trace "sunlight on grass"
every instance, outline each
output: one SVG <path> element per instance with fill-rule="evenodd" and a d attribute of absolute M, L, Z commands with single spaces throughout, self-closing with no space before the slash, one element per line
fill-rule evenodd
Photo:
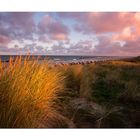
<path fill-rule="evenodd" d="M 140 84 L 140 63 L 125 61 L 121 60 L 117 61 L 116 60 L 82 65 L 79 64 L 75 65 L 60 65 L 54 66 L 54 64 L 44 60 L 32 59 L 30 61 L 30 55 L 25 58 L 18 57 L 13 60 L 11 56 L 8 63 L 0 61 L 0 127 L 5 128 L 39 128 L 43 127 L 48 128 L 85 128 L 100 128 L 137 127 L 139 126 L 139 122 Z"/>
<path fill-rule="evenodd" d="M 45 128 L 46 127 L 51 125 L 49 121 L 49 118 L 57 117 L 54 115 L 56 115 L 55 108 L 53 108 L 55 102 L 54 102 L 57 97 L 57 94 L 64 90 L 64 86 L 63 81 L 64 77 L 62 76 L 61 72 L 55 69 L 50 68 L 48 64 L 46 63 L 39 64 L 37 60 L 32 61 L 28 61 L 28 58 L 26 58 L 22 61 L 21 62 L 21 57 L 18 57 L 13 61 L 11 57 L 8 63 L 2 63 L 0 60 L 0 121 L 0 127 L 40 127 L 42 124 L 43 119 L 45 118 L 46 124 Z"/>

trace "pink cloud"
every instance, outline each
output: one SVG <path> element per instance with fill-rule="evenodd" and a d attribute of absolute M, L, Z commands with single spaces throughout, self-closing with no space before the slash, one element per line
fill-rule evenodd
<path fill-rule="evenodd" d="M 11 41 L 8 37 L 1 35 L 0 36 L 0 44 L 2 45 L 6 45 Z"/>
<path fill-rule="evenodd" d="M 55 22 L 51 23 L 49 27 L 50 27 L 49 30 L 50 33 L 55 34 L 59 33 L 68 34 L 68 30 L 67 25 L 66 27 L 63 23 L 59 22 Z"/>
<path fill-rule="evenodd" d="M 68 38 L 67 34 L 61 33 L 56 33 L 58 34 L 54 34 L 51 36 L 53 40 L 67 40 Z"/>
<path fill-rule="evenodd" d="M 96 46 L 95 52 L 96 54 L 107 55 L 114 55 L 127 56 L 136 55 L 140 55 L 140 40 L 138 39 L 133 41 L 133 40 L 126 41 L 125 44 L 121 45 L 121 43 L 119 42 L 114 42 L 114 39 L 113 41 L 112 37 L 104 35 L 103 36 L 99 36 L 98 38 L 99 42 L 99 45 Z"/>
<path fill-rule="evenodd" d="M 45 47 L 47 48 L 50 43 L 52 47 L 52 50 L 48 50 L 52 53 L 56 53 L 60 54 L 61 53 L 75 54 L 106 55 L 140 55 L 140 13 L 135 13 L 129 12 L 125 13 L 111 12 L 112 13 L 106 12 L 102 13 L 94 12 L 86 13 L 88 12 L 69 12 L 55 13 L 55 17 L 53 14 L 46 13 L 46 15 L 38 19 L 34 13 L 22 12 L 11 12 L 7 13 L 0 13 L 0 51 L 7 52 L 21 51 L 25 52 L 29 47 L 33 51 L 40 51 L 40 53 L 45 52 Z M 12 44 L 10 40 L 16 40 L 20 44 L 13 43 L 13 48 L 8 47 Z M 96 45 L 94 38 L 92 41 L 92 36 L 97 38 L 98 43 Z M 22 48 L 24 50 L 19 50 L 22 49 L 15 46 L 22 46 L 26 46 Z M 72 33 L 70 35 L 70 29 L 71 29 Z M 66 41 L 70 41 L 67 44 Z M 84 34 L 83 36 L 79 33 Z M 79 35 L 78 37 L 75 35 Z M 124 43 L 123 45 L 120 43 Z"/>
<path fill-rule="evenodd" d="M 13 28 L 20 29 L 21 29 L 29 33 L 30 32 L 31 32 L 35 30 L 35 24 L 33 18 L 33 13 L 29 12 L 11 12 L 7 14 L 8 15 L 4 17 L 7 18 L 4 20 L 6 20 L 11 24 Z"/>
<path fill-rule="evenodd" d="M 78 23 L 75 30 L 80 31 L 84 33 L 100 33 L 113 32 L 117 32 L 121 31 L 124 27 L 131 25 L 134 23 L 134 15 L 136 14 L 132 13 L 115 13 L 117 12 L 105 13 L 100 12 L 98 13 L 93 12 L 89 13 L 86 13 L 84 17 L 79 19 L 81 23 Z"/>
<path fill-rule="evenodd" d="M 115 35 L 113 37 L 114 40 L 118 40 L 131 41 L 136 41 L 139 37 L 140 39 L 140 25 L 139 27 L 140 23 L 140 13 L 135 13 L 134 12 L 133 17 L 131 17 L 132 22 L 129 26 L 125 26 L 122 30 Z"/>
<path fill-rule="evenodd" d="M 41 34 L 47 34 L 49 38 L 50 37 L 51 39 L 58 40 L 64 40 L 68 38 L 69 31 L 68 27 L 61 22 L 59 21 L 54 20 L 53 18 L 47 15 L 45 15 L 40 22 L 38 26 L 39 30 Z"/>
<path fill-rule="evenodd" d="M 140 40 L 138 39 L 139 40 L 131 41 L 127 41 L 125 45 L 124 45 L 122 49 L 124 53 L 125 55 L 125 53 L 133 55 L 140 55 Z"/>
<path fill-rule="evenodd" d="M 140 55 L 140 25 L 140 13 L 118 13 L 114 12 L 116 13 L 86 13 L 83 17 L 78 19 L 79 16 L 77 15 L 74 16 L 70 15 L 70 18 L 76 19 L 77 23 L 76 27 L 75 25 L 75 30 L 78 32 L 80 32 L 87 35 L 92 34 L 97 35 L 97 37 L 99 41 L 99 45 L 97 45 L 95 51 L 94 49 L 94 54 L 109 55 Z M 125 42 L 125 45 L 122 46 L 120 42 L 123 41 Z M 104 34 L 104 36 L 101 35 Z"/>
<path fill-rule="evenodd" d="M 53 21 L 52 17 L 48 16 L 50 15 L 45 15 L 45 17 L 44 15 L 38 25 L 39 30 L 43 33 L 46 32 L 47 28 L 52 22 Z"/>
<path fill-rule="evenodd" d="M 88 24 L 91 30 L 92 30 L 98 33 L 111 32 L 116 32 L 120 31 L 125 27 L 133 23 L 132 22 L 133 13 L 89 13 L 87 18 L 88 20 Z"/>
<path fill-rule="evenodd" d="M 135 34 L 135 29 L 132 29 L 134 28 L 127 26 L 129 27 L 125 27 L 121 32 L 114 35 L 112 39 L 115 40 L 125 40 L 126 41 L 131 40 L 135 40 L 137 36 Z"/>
<path fill-rule="evenodd" d="M 88 35 L 89 34 L 95 34 L 110 33 L 114 33 L 118 34 L 117 36 L 124 40 L 126 39 L 130 39 L 135 38 L 135 37 L 140 35 L 140 27 L 139 29 L 140 21 L 140 13 L 128 12 L 97 12 L 81 13 L 75 12 L 77 13 L 59 13 L 59 16 L 62 18 L 72 19 L 78 22 L 75 27 L 76 32 L 77 31 Z"/>

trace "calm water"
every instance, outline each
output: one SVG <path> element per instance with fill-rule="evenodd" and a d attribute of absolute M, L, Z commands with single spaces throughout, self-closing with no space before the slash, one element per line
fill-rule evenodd
<path fill-rule="evenodd" d="M 39 60 L 44 60 L 42 59 L 48 60 L 46 59 L 51 60 L 57 62 L 65 62 L 80 61 L 86 61 L 90 60 L 95 61 L 105 60 L 120 59 L 125 57 L 115 56 L 57 56 L 53 55 L 49 56 L 39 56 L 36 55 L 32 56 L 30 58 L 32 61 L 33 57 L 36 58 L 40 57 L 39 58 Z M 16 58 L 16 55 L 10 55 L 12 56 L 8 55 L 0 55 L 1 60 L 4 61 L 8 62 L 10 57 L 14 58 L 12 59 Z M 26 56 L 24 56 L 26 55 L 22 56 L 23 60 Z"/>

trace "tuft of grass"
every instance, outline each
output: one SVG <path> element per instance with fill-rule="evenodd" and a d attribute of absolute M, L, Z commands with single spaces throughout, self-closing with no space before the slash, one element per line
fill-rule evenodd
<path fill-rule="evenodd" d="M 72 90 L 70 91 L 78 95 L 80 91 L 80 84 L 83 68 L 83 66 L 82 65 L 78 65 L 76 66 L 70 66 L 65 69 L 65 71 L 63 68 L 62 72 L 63 71 L 66 78 L 66 85 L 69 90 Z"/>
<path fill-rule="evenodd" d="M 94 67 L 92 67 L 88 65 L 87 65 L 83 67 L 81 76 L 80 87 L 80 96 L 83 97 L 91 99 L 89 98 L 91 98 L 92 88 L 92 81 L 96 79 L 94 78 L 93 73 Z"/>
<path fill-rule="evenodd" d="M 3 128 L 24 128 L 47 127 L 53 127 L 53 120 L 56 120 L 57 116 L 57 112 L 55 108 L 54 109 L 55 104 L 55 100 L 58 98 L 58 94 L 62 92 L 64 89 L 64 77 L 61 72 L 56 69 L 52 69 L 47 63 L 43 63 L 39 64 L 37 60 L 31 61 L 27 61 L 30 59 L 26 57 L 23 61 L 21 61 L 21 57 L 17 57 L 14 61 L 11 57 L 8 63 L 2 63 L 0 60 L 0 127 Z"/>

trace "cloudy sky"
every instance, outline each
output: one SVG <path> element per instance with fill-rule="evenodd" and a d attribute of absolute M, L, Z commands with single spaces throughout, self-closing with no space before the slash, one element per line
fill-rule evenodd
<path fill-rule="evenodd" d="M 35 12 L 31 13 L 23 12 L 25 13 L 17 12 L 11 12 L 7 13 L 1 12 L 0 15 L 0 55 L 11 54 L 27 54 L 29 51 L 31 54 L 54 55 L 90 55 L 125 56 L 133 56 L 140 55 L 140 13 L 112 13 L 108 12 L 104 13 L 98 12 L 100 13 L 92 12 L 89 13 L 85 12 L 50 12 L 52 13 L 44 12 Z"/>

